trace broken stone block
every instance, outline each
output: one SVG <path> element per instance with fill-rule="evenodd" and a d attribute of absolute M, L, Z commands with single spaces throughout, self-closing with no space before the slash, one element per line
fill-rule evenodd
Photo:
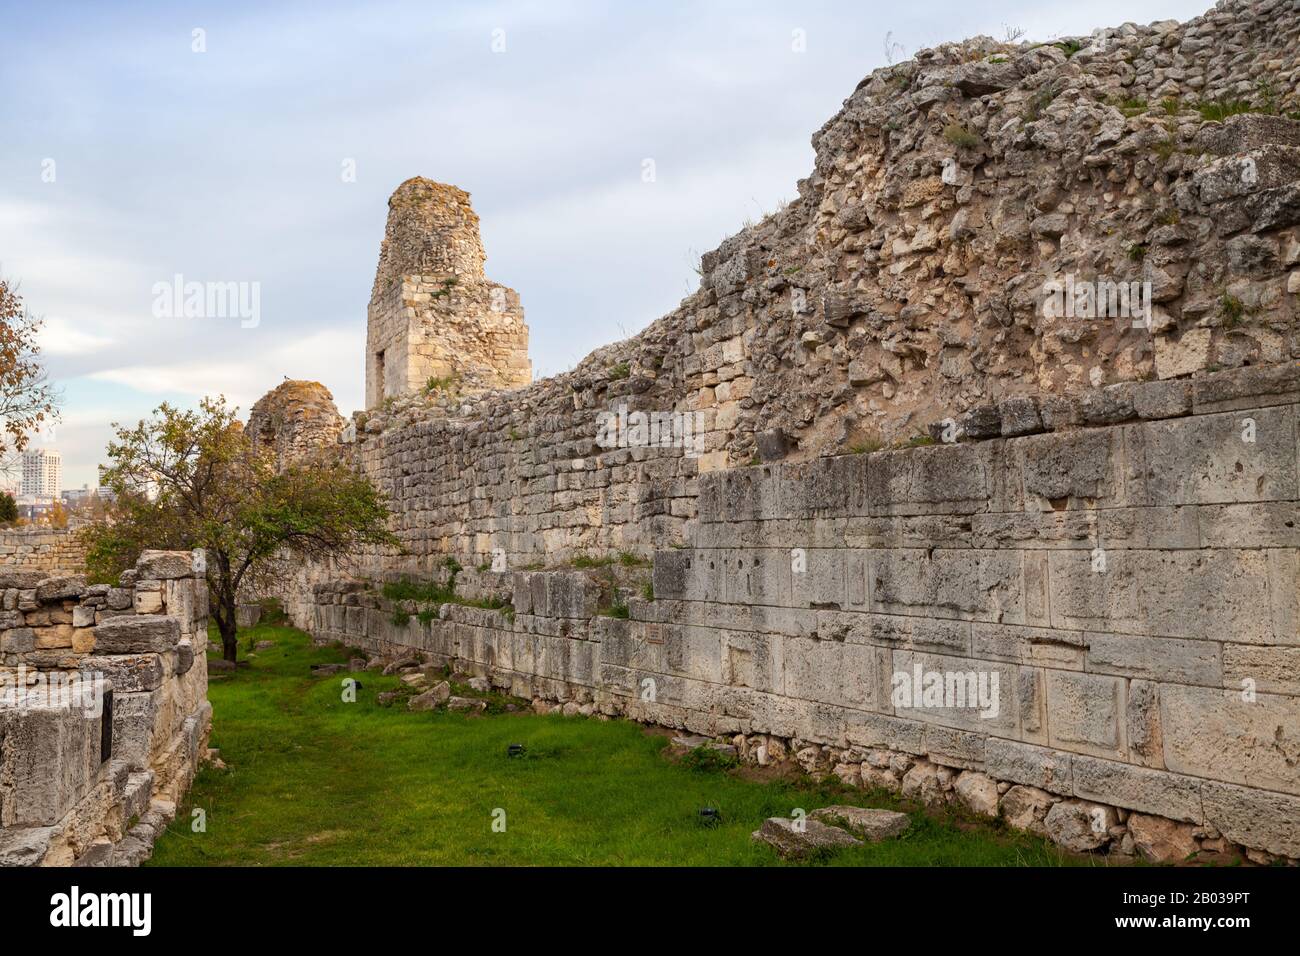
<path fill-rule="evenodd" d="M 36 587 L 36 600 L 40 603 L 48 603 L 61 600 L 78 599 L 84 594 L 86 587 L 86 580 L 84 575 L 60 575 L 45 578 Z"/>
<path fill-rule="evenodd" d="M 846 830 L 851 834 L 868 842 L 876 842 L 901 835 L 910 826 L 911 820 L 907 814 L 894 811 L 845 805 L 834 805 L 813 810 L 808 819 Z"/>
<path fill-rule="evenodd" d="M 798 822 L 788 818 L 773 817 L 766 819 L 760 828 L 751 835 L 752 840 L 769 844 L 784 858 L 801 859 L 823 853 L 863 844 L 844 830 L 809 818 Z"/>
<path fill-rule="evenodd" d="M 1128 817 L 1127 825 L 1137 851 L 1148 861 L 1160 863 L 1179 863 L 1198 851 L 1198 845 L 1193 833 L 1195 828 L 1190 824 L 1180 823 L 1161 817 L 1133 813 Z"/>
<path fill-rule="evenodd" d="M 1118 819 L 1112 807 L 1075 800 L 1064 800 L 1054 805 L 1044 819 L 1044 827 L 1049 838 L 1066 849 L 1077 852 L 1085 852 L 1098 849 L 1111 841 L 1110 829 L 1118 824 Z"/>
<path fill-rule="evenodd" d="M 956 780 L 954 787 L 961 803 L 974 813 L 993 818 L 998 815 L 999 799 L 997 784 L 994 780 L 985 774 L 974 771 L 964 771 Z"/>
<path fill-rule="evenodd" d="M 452 695 L 450 685 L 447 681 L 442 681 L 423 693 L 410 699 L 408 703 L 408 709 L 412 711 L 426 711 L 433 710 L 448 702 Z"/>
<path fill-rule="evenodd" d="M 1000 808 L 1003 817 L 1010 826 L 1042 836 L 1046 836 L 1047 832 L 1044 821 L 1055 800 L 1051 794 L 1035 787 L 1023 785 L 1016 785 L 1009 788 L 1001 797 Z"/>
<path fill-rule="evenodd" d="M 487 702 L 481 699 L 456 696 L 452 696 L 447 701 L 447 708 L 449 711 L 472 712 L 481 712 L 485 710 L 487 706 Z M 576 715 L 577 709 L 576 703 L 574 712 Z"/>

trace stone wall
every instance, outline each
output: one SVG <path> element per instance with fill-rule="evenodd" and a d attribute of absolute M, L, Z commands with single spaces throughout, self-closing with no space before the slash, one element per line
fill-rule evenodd
<path fill-rule="evenodd" d="M 49 570 L 79 570 L 84 568 L 86 553 L 74 530 L 30 527 L 0 528 L 0 565 L 34 568 Z"/>
<path fill-rule="evenodd" d="M 508 610 L 445 604 L 435 620 L 394 623 L 393 606 L 356 581 L 318 584 L 305 623 L 319 639 L 344 641 L 387 654 L 407 648 L 485 675 L 517 695 L 578 704 L 711 735 L 764 735 L 828 748 L 844 776 L 901 788 L 905 772 L 890 778 L 889 759 L 902 754 L 919 795 L 943 799 L 965 769 L 1042 810 L 1033 826 L 1078 849 L 1124 845 L 1129 812 L 1171 829 L 1172 846 L 1240 844 L 1260 856 L 1300 857 L 1300 508 L 1299 413 L 1300 366 L 1220 373 L 1197 380 L 1112 386 L 1053 404 L 1048 432 L 1041 407 L 1013 400 L 981 420 L 995 437 L 715 472 L 702 476 L 689 546 L 655 552 L 652 601 L 626 592 L 630 620 L 600 614 L 603 596 L 591 575 L 580 571 L 461 572 L 466 596 L 508 596 Z M 909 685 L 919 675 L 973 675 L 991 690 L 986 703 L 898 699 L 899 682 Z M 1076 831 L 1099 807 L 1107 832 Z M 1068 800 L 1047 828 L 1046 813 Z"/>
<path fill-rule="evenodd" d="M 124 573 L 119 586 L 87 585 L 84 576 L 5 565 L 0 567 L 0 796 L 0 865 L 134 865 L 148 858 L 156 835 L 170 822 L 205 753 L 211 718 L 205 665 L 207 593 L 201 565 L 187 552 L 145 551 L 135 569 Z"/>

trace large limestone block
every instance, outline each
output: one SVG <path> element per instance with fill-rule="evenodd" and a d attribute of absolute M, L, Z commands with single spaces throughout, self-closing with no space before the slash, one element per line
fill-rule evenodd
<path fill-rule="evenodd" d="M 802 562 L 791 559 L 790 593 L 792 605 L 796 607 L 831 608 L 839 610 L 846 604 L 846 565 L 848 552 L 841 548 L 810 548 L 804 550 Z"/>
<path fill-rule="evenodd" d="M 41 603 L 46 603 L 63 600 L 76 599 L 82 596 L 86 588 L 86 580 L 84 575 L 74 574 L 62 574 L 45 578 L 36 587 L 36 600 Z"/>
<path fill-rule="evenodd" d="M 1016 736 L 1019 722 L 1018 689 L 1019 668 L 1012 664 L 905 651 L 893 651 L 888 697 L 896 715 L 928 723 L 935 723 L 974 732 Z"/>
<path fill-rule="evenodd" d="M 1073 756 L 1066 752 L 999 738 L 989 738 L 986 747 L 987 772 L 994 778 L 1027 785 L 1052 792 L 1067 795 L 1072 793 L 1071 768 Z"/>
<path fill-rule="evenodd" d="M 1245 694 L 1241 691 L 1174 685 L 1161 685 L 1161 715 L 1166 765 L 1172 771 L 1300 795 L 1300 699 L 1263 693 Z"/>
<path fill-rule="evenodd" d="M 0 806 L 0 825 L 7 827 L 49 826 L 59 822 L 96 784 L 101 764 L 101 714 L 79 702 L 52 702 L 29 697 L 21 706 L 0 712 L 0 765 L 4 771 L 0 783 L 5 789 Z"/>
<path fill-rule="evenodd" d="M 1202 786 L 1206 823 L 1215 827 L 1230 841 L 1249 847 L 1261 849 L 1295 858 L 1300 858 L 1300 798 L 1264 790 L 1208 781 Z"/>
<path fill-rule="evenodd" d="M 1097 673 L 1156 679 L 1179 683 L 1219 686 L 1222 682 L 1221 645 L 1215 642 L 1135 635 L 1088 632 L 1085 637 L 1087 649 L 1087 670 Z"/>
<path fill-rule="evenodd" d="M 43 581 L 49 577 L 48 571 L 35 568 L 29 568 L 10 565 L 0 565 L 0 589 L 34 590 Z"/>
<path fill-rule="evenodd" d="M 1126 682 L 1120 678 L 1069 671 L 1048 670 L 1046 674 L 1046 682 L 1049 740 L 1052 746 L 1069 751 L 1090 753 L 1113 757 L 1123 757 L 1126 751 L 1124 735 Z"/>
<path fill-rule="evenodd" d="M 1154 505 L 1206 504 L 1296 499 L 1300 494 L 1297 474 L 1296 413 L 1291 405 L 1131 425 L 1124 429 L 1130 499 L 1135 503 Z"/>
<path fill-rule="evenodd" d="M 871 552 L 871 607 L 873 612 L 921 615 L 931 617 L 958 617 L 990 622 L 1025 623 L 1022 562 L 1021 553 L 962 549 L 928 551 L 914 548 Z"/>
<path fill-rule="evenodd" d="M 1076 754 L 1072 761 L 1074 794 L 1079 797 L 1197 824 L 1204 819 L 1201 796 L 1201 780 L 1164 771 Z"/>
<path fill-rule="evenodd" d="M 181 633 L 180 623 L 173 617 L 161 615 L 126 615 L 105 620 L 94 629 L 96 655 L 120 655 L 158 653 L 165 653 L 175 649 L 180 639 Z"/>
<path fill-rule="evenodd" d="M 158 654 L 130 654 L 126 655 L 98 655 L 86 664 L 87 670 L 99 674 L 111 681 L 115 694 L 123 694 L 153 691 L 161 685 L 165 672 L 162 657 Z"/>
<path fill-rule="evenodd" d="M 155 737 L 160 737 L 167 728 L 169 707 L 166 688 L 161 687 L 153 691 L 116 695 L 114 699 L 112 751 L 114 758 L 124 762 L 134 771 L 149 769 Z"/>
<path fill-rule="evenodd" d="M 1032 436 L 1014 440 L 1012 444 L 1022 469 L 1026 507 L 1032 510 L 1053 510 L 1065 505 L 1080 506 L 1085 503 L 1114 506 L 1124 501 L 1122 460 L 1119 432 L 1111 427 Z"/>
<path fill-rule="evenodd" d="M 1052 627 L 1249 643 L 1300 643 L 1295 553 L 1281 551 L 1212 549 L 1189 551 L 1105 551 L 1103 564 L 1090 552 L 1058 551 L 1050 553 Z"/>
<path fill-rule="evenodd" d="M 875 711 L 887 709 L 890 659 L 888 650 L 836 642 L 787 638 L 782 649 L 783 671 L 783 693 L 790 697 Z"/>
<path fill-rule="evenodd" d="M 138 580 L 163 580 L 193 577 L 193 553 L 186 551 L 174 551 L 146 550 L 141 553 L 136 565 Z"/>

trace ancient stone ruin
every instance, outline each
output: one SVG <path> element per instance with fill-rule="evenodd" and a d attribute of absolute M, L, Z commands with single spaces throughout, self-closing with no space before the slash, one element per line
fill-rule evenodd
<path fill-rule="evenodd" d="M 389 200 L 389 216 L 368 311 L 366 377 L 366 407 L 378 407 L 386 400 L 422 389 L 451 387 L 508 388 L 528 384 L 532 366 L 527 355 L 528 335 L 517 293 L 484 277 L 485 254 L 479 235 L 478 219 L 464 190 L 418 177 L 402 183 Z"/>
<path fill-rule="evenodd" d="M 0 866 L 63 865 L 135 865 L 150 856 L 155 838 L 171 822 L 200 762 L 206 757 L 211 715 L 203 656 L 207 641 L 207 591 L 200 563 L 188 552 L 146 551 L 116 587 L 86 584 L 85 575 L 0 563 L 0 815 Z"/>
<path fill-rule="evenodd" d="M 701 288 L 639 335 L 596 351 L 570 372 L 520 388 L 527 376 L 516 300 L 495 312 L 468 197 L 452 188 L 412 179 L 394 194 L 369 316 L 366 407 L 342 431 L 333 452 L 373 476 L 390 499 L 403 549 L 304 570 L 282 595 L 297 622 L 321 639 L 454 664 L 550 711 L 622 715 L 715 737 L 752 762 L 797 759 L 806 769 L 938 804 L 955 802 L 1081 850 L 1170 859 L 1300 859 L 1300 370 L 1295 301 L 1300 290 L 1300 14 L 1293 2 L 1224 2 L 1192 22 L 1125 26 L 1062 42 L 1014 45 L 981 38 L 941 46 L 869 75 L 814 138 L 816 165 L 793 202 L 703 256 Z M 384 581 L 439 580 L 457 595 L 433 608 L 385 600 Z"/>

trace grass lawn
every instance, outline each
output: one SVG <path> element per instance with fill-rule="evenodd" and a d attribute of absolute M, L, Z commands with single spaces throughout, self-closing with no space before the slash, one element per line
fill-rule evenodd
<path fill-rule="evenodd" d="M 376 693 L 397 688 L 400 680 L 375 673 L 313 677 L 308 665 L 347 659 L 342 648 L 312 648 L 305 634 L 290 628 L 262 626 L 242 633 L 241 655 L 248 639 L 276 641 L 275 647 L 256 653 L 251 666 L 212 680 L 213 740 L 228 769 L 203 768 L 175 822 L 159 839 L 150 865 L 776 865 L 782 862 L 770 848 L 752 843 L 749 836 L 765 817 L 845 802 L 912 811 L 914 825 L 903 838 L 843 852 L 823 862 L 832 865 L 1066 865 L 1093 862 L 1061 851 L 1046 841 L 954 815 L 926 814 L 891 797 L 798 779 L 756 781 L 752 770 L 694 769 L 661 753 L 668 739 L 631 722 L 506 713 L 472 717 L 377 706 Z M 363 684 L 354 703 L 342 702 L 342 680 L 352 675 Z M 717 826 L 700 825 L 698 811 L 708 805 L 722 811 Z M 191 833 L 192 807 L 206 812 L 206 833 Z M 505 832 L 493 832 L 494 810 L 505 811 Z M 510 743 L 525 744 L 525 757 L 508 757 Z"/>

